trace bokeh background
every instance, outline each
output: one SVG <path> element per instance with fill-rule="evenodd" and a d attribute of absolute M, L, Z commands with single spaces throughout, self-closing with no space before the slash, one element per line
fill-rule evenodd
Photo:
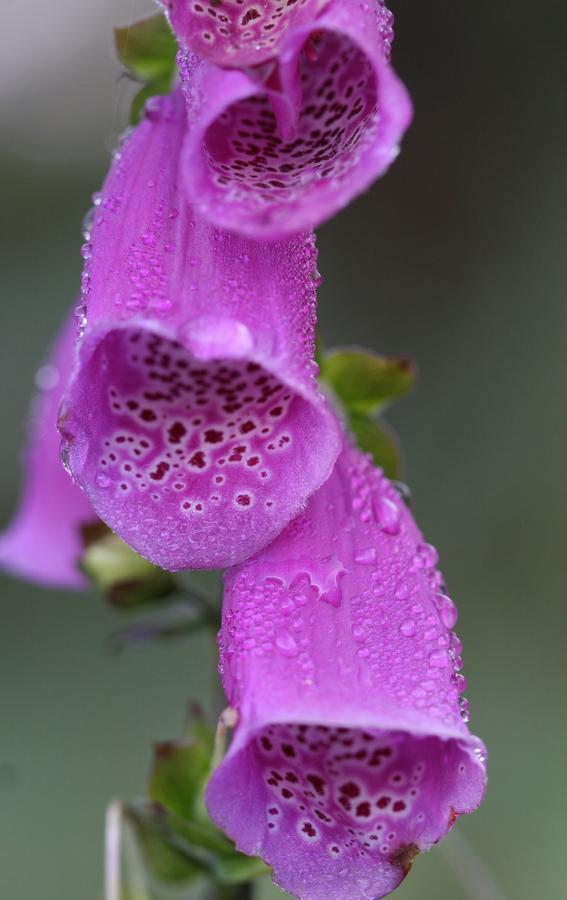
<path fill-rule="evenodd" d="M 420 366 L 420 388 L 389 415 L 402 440 L 415 509 L 428 538 L 440 548 L 443 570 L 460 607 L 473 727 L 489 744 L 491 785 L 485 807 L 458 826 L 458 836 L 420 860 L 397 896 L 402 900 L 535 900 L 567 897 L 567 870 L 563 864 L 567 834 L 565 594 L 567 402 L 564 219 L 566 177 L 565 116 L 567 4 L 547 1 L 396 2 L 397 36 L 395 63 L 415 98 L 416 118 L 400 158 L 387 177 L 320 232 L 321 326 L 327 343 L 366 343 L 387 354 L 410 354 Z M 189 696 L 213 696 L 213 650 L 202 638 L 112 656 L 106 640 L 118 623 L 98 597 L 44 591 L 2 576 L 0 590 L 0 896 L 14 900 L 101 900 L 104 813 L 108 799 L 143 793 L 152 740 L 178 735 Z M 17 499 L 25 415 L 36 366 L 80 283 L 80 220 L 108 165 L 109 150 L 126 122 L 130 89 L 112 55 L 111 29 L 152 8 L 149 0 L 56 0 L 2 0 L 0 43 L 0 166 L 2 222 L 0 517 L 6 523 Z M 473 851 L 500 886 L 495 894 L 481 870 L 469 867 Z"/>

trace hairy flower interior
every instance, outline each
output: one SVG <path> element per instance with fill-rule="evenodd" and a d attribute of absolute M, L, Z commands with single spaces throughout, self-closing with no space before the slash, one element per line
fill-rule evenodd
<path fill-rule="evenodd" d="M 258 207 L 293 198 L 312 183 L 326 179 L 344 179 L 356 164 L 363 144 L 371 139 L 377 123 L 375 73 L 366 55 L 346 37 L 324 30 L 302 53 L 300 62 L 302 101 L 296 134 L 287 141 L 279 133 L 276 119 L 268 95 L 255 96 L 232 105 L 209 127 L 205 140 L 205 150 L 218 189 L 229 191 L 234 198 Z"/>
<path fill-rule="evenodd" d="M 254 63 L 273 53 L 281 39 L 291 25 L 315 15 L 329 0 L 251 0 L 223 0 L 222 4 L 205 0 L 183 0 L 187 6 L 186 15 L 194 49 L 200 48 L 216 60 L 230 62 L 231 58 L 240 64 L 244 61 Z M 175 22 L 177 18 L 175 7 L 180 5 L 178 0 L 170 0 Z"/>
<path fill-rule="evenodd" d="M 84 396 L 74 398 L 75 409 L 86 408 L 84 430 L 86 459 L 82 461 L 81 482 L 95 491 L 95 504 L 101 517 L 143 554 L 169 569 L 187 566 L 183 548 L 194 544 L 199 559 L 224 553 L 218 542 L 226 537 L 245 549 L 247 540 L 264 543 L 282 524 L 280 515 L 289 516 L 289 503 L 299 502 L 293 493 L 306 490 L 297 481 L 313 472 L 315 461 L 309 450 L 310 435 L 318 425 L 318 412 L 306 401 L 258 364 L 249 360 L 220 359 L 203 362 L 193 358 L 182 345 L 140 328 L 111 331 L 99 344 L 76 387 Z M 228 564 L 232 561 L 227 544 Z"/>
<path fill-rule="evenodd" d="M 298 855 L 309 851 L 331 858 L 391 858 L 402 848 L 415 844 L 424 850 L 443 835 L 459 813 L 471 808 L 473 794 L 483 791 L 484 772 L 469 750 L 454 740 L 413 736 L 407 733 L 295 724 L 278 724 L 266 728 L 233 758 L 225 776 L 233 785 L 253 777 L 262 808 L 251 811 L 235 797 L 233 811 L 239 834 L 250 828 L 263 832 L 267 857 L 273 861 L 274 843 L 293 844 Z M 264 822 L 252 822 L 251 817 L 260 814 Z"/>

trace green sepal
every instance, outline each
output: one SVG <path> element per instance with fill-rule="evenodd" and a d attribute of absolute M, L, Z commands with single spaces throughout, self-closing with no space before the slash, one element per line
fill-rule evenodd
<path fill-rule="evenodd" d="M 165 814 L 158 805 L 141 802 L 127 804 L 124 809 L 124 816 L 133 828 L 146 865 L 151 872 L 167 883 L 186 883 L 210 874 L 210 870 L 206 857 L 192 851 L 191 847 L 172 832 Z"/>
<path fill-rule="evenodd" d="M 115 47 L 120 60 L 132 77 L 143 85 L 133 101 L 131 112 L 131 124 L 136 124 L 140 119 L 145 102 L 149 97 L 169 92 L 176 72 L 177 43 L 164 14 L 156 14 L 127 26 L 115 29 Z"/>
<path fill-rule="evenodd" d="M 120 609 L 135 609 L 164 599 L 173 594 L 176 589 L 175 577 L 170 573 L 158 568 L 140 556 L 116 535 L 101 524 L 87 527 L 82 531 L 85 547 L 80 563 L 81 568 L 97 588 L 106 595 L 111 605 Z"/>
<path fill-rule="evenodd" d="M 401 461 L 399 444 L 391 428 L 382 420 L 375 420 L 364 414 L 351 413 L 347 416 L 350 429 L 353 434 L 360 449 L 371 454 L 376 465 L 380 466 L 388 478 L 395 480 L 400 477 Z"/>
<path fill-rule="evenodd" d="M 225 884 L 241 884 L 260 877 L 270 874 L 270 870 L 262 860 L 258 857 L 250 857 L 233 850 L 230 854 L 219 856 L 216 868 L 216 876 L 219 881 Z"/>
<path fill-rule="evenodd" d="M 187 738 L 178 742 L 171 741 L 158 743 L 155 747 L 154 759 L 149 782 L 149 797 L 182 818 L 190 820 L 201 817 L 202 811 L 200 804 L 205 785 L 210 773 L 211 763 L 214 741 L 214 735 L 199 712 L 192 717 Z"/>
<path fill-rule="evenodd" d="M 164 742 L 156 745 L 154 759 L 149 782 L 149 794 L 155 809 L 161 809 L 164 819 L 171 834 L 206 865 L 215 881 L 225 884 L 238 884 L 267 873 L 268 869 L 261 860 L 243 855 L 236 851 L 233 844 L 210 820 L 204 802 L 204 792 L 211 773 L 214 749 L 214 734 L 199 710 L 194 709 L 190 717 L 186 739 L 176 742 Z"/>
<path fill-rule="evenodd" d="M 331 350 L 322 357 L 320 377 L 330 385 L 335 395 L 348 411 L 356 414 L 376 415 L 381 412 L 393 401 L 405 395 L 415 385 L 416 371 L 411 361 L 403 358 L 397 359 L 382 357 L 365 350 L 352 348 Z"/>
<path fill-rule="evenodd" d="M 172 77 L 168 75 L 162 78 L 154 80 L 136 93 L 132 101 L 130 112 L 129 124 L 133 126 L 137 125 L 142 118 L 146 101 L 152 97 L 169 93 L 172 81 Z"/>
<path fill-rule="evenodd" d="M 177 603 L 166 609 L 158 616 L 145 618 L 115 631 L 109 641 L 113 650 L 120 651 L 131 647 L 149 644 L 158 641 L 169 641 L 184 638 L 199 631 L 206 629 L 211 629 L 216 633 L 220 624 L 218 615 L 212 607 L 206 608 L 194 598 L 190 598 L 185 602 Z"/>

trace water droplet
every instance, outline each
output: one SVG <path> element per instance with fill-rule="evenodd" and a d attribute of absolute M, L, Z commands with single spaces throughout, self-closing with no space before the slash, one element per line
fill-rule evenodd
<path fill-rule="evenodd" d="M 74 317 L 77 327 L 79 338 L 83 335 L 88 323 L 87 308 L 85 304 L 81 304 L 75 308 L 74 313 Z"/>
<path fill-rule="evenodd" d="M 152 122 L 156 122 L 160 120 L 162 115 L 163 105 L 162 98 L 159 96 L 149 97 L 145 104 L 144 111 L 145 118 Z"/>
<path fill-rule="evenodd" d="M 474 754 L 477 760 L 483 765 L 485 765 L 487 760 L 487 755 L 484 747 L 480 746 L 474 749 Z"/>
<path fill-rule="evenodd" d="M 465 698 L 461 696 L 460 703 L 460 712 L 461 718 L 464 723 L 468 723 L 470 719 L 470 706 L 469 701 Z"/>
<path fill-rule="evenodd" d="M 405 636 L 410 637 L 416 634 L 416 626 L 414 620 L 408 619 L 401 624 L 399 629 L 401 633 Z"/>
<path fill-rule="evenodd" d="M 337 608 L 341 605 L 343 597 L 343 592 L 341 586 L 341 582 L 346 573 L 345 569 L 337 567 L 331 577 L 334 578 L 334 584 L 324 592 L 322 589 L 319 599 L 323 601 L 323 603 L 329 603 Z"/>
<path fill-rule="evenodd" d="M 366 565 L 372 565 L 376 563 L 377 559 L 376 549 L 374 547 L 370 547 L 356 552 L 354 559 L 357 564 Z"/>
<path fill-rule="evenodd" d="M 444 626 L 450 631 L 456 624 L 458 617 L 458 612 L 456 606 L 451 598 L 444 594 L 435 594 L 435 601 L 440 613 L 440 616 Z"/>
<path fill-rule="evenodd" d="M 391 535 L 398 535 L 401 529 L 400 513 L 398 507 L 393 501 L 386 497 L 380 497 L 374 500 L 374 511 L 377 522 L 385 533 Z"/>
<path fill-rule="evenodd" d="M 409 507 L 411 506 L 412 498 L 411 490 L 404 482 L 395 480 L 391 482 L 393 486 L 398 492 L 402 498 L 405 504 Z"/>
<path fill-rule="evenodd" d="M 437 564 L 439 559 L 437 551 L 433 545 L 424 543 L 418 546 L 416 555 L 414 556 L 413 563 L 415 568 L 422 569 L 431 569 Z"/>
<path fill-rule="evenodd" d="M 203 361 L 226 356 L 232 359 L 246 357 L 251 351 L 254 343 L 252 335 L 247 326 L 237 320 L 209 315 L 205 315 L 188 323 L 184 328 L 188 348 L 197 358 Z"/>
<path fill-rule="evenodd" d="M 69 476 L 73 477 L 70 464 L 70 454 L 69 449 L 66 445 L 62 445 L 60 455 L 61 462 L 65 470 Z"/>
<path fill-rule="evenodd" d="M 299 651 L 297 644 L 293 636 L 287 630 L 281 630 L 276 637 L 275 644 L 281 654 L 289 658 L 296 657 Z"/>
<path fill-rule="evenodd" d="M 429 661 L 432 666 L 436 668 L 443 669 L 448 665 L 449 659 L 446 650 L 442 649 L 437 649 L 432 652 L 429 656 Z"/>
<path fill-rule="evenodd" d="M 404 582 L 400 582 L 397 586 L 395 591 L 395 595 L 396 599 L 401 600 L 406 600 L 409 596 L 410 591 L 408 585 Z"/>
<path fill-rule="evenodd" d="M 466 690 L 468 685 L 467 680 L 462 674 L 458 673 L 454 673 L 451 680 L 460 693 L 462 693 Z"/>

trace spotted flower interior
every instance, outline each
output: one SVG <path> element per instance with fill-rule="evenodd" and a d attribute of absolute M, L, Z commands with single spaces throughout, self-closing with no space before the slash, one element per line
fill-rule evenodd
<path fill-rule="evenodd" d="M 387 43 L 383 37 L 378 16 L 347 0 L 346 10 L 335 4 L 317 20 L 317 31 L 310 28 L 297 29 L 289 35 L 276 67 L 267 66 L 246 76 L 233 72 L 220 73 L 209 66 L 196 66 L 191 54 L 180 58 L 180 70 L 194 125 L 184 154 L 185 186 L 190 198 L 211 221 L 239 232 L 256 236 L 275 237 L 315 225 L 330 216 L 378 177 L 395 159 L 401 137 L 411 118 L 411 106 L 405 90 L 389 66 Z"/>
<path fill-rule="evenodd" d="M 181 42 L 195 53 L 220 65 L 235 66 L 247 66 L 259 64 L 274 55 L 287 32 L 292 28 L 312 21 L 329 0 L 251 0 L 187 0 L 167 0 L 166 6 L 172 24 Z"/>
<path fill-rule="evenodd" d="M 282 136 L 268 95 L 255 96 L 233 105 L 210 126 L 205 137 L 205 150 L 215 185 L 231 198 L 258 210 L 280 202 L 296 199 L 301 191 L 325 178 L 347 178 L 356 163 L 356 156 L 365 144 L 372 142 L 378 123 L 375 73 L 369 60 L 357 46 L 337 34 L 324 32 L 304 49 L 300 56 L 301 105 L 297 112 L 297 127 L 287 141 Z"/>
<path fill-rule="evenodd" d="M 232 795 L 229 831 L 237 827 L 243 844 L 261 846 L 262 855 L 275 867 L 276 880 L 283 861 L 295 860 L 295 865 L 286 869 L 285 888 L 300 897 L 319 898 L 366 898 L 379 896 L 383 886 L 390 891 L 402 879 L 417 852 L 430 846 L 453 825 L 458 813 L 469 808 L 483 789 L 484 772 L 458 740 L 414 736 L 409 733 L 288 723 L 267 726 L 232 759 L 223 776 L 224 790 L 231 791 L 230 785 L 246 785 L 245 790 Z"/>
<path fill-rule="evenodd" d="M 316 251 L 312 234 L 299 234 L 285 241 L 263 243 L 228 234 L 213 227 L 188 206 L 178 187 L 178 157 L 188 129 L 184 98 L 178 90 L 155 105 L 120 148 L 99 197 L 86 250 L 77 362 L 63 399 L 60 427 L 67 467 L 85 491 L 99 517 L 136 551 L 164 569 L 221 568 L 243 561 L 277 536 L 329 474 L 341 444 L 336 422 L 316 384 L 313 356 L 316 298 Z"/>
<path fill-rule="evenodd" d="M 182 345 L 145 330 L 124 329 L 111 332 L 95 351 L 78 385 L 73 405 L 89 408 L 81 479 L 95 485 L 100 516 L 142 552 L 166 568 L 179 568 L 191 547 L 195 566 L 206 567 L 221 556 L 227 565 L 236 555 L 245 556 L 251 541 L 263 543 L 281 528 L 282 518 L 289 515 L 290 504 L 300 502 L 303 479 L 317 466 L 309 446 L 320 417 L 314 407 L 254 361 L 222 359 L 203 362 L 192 357 Z"/>

